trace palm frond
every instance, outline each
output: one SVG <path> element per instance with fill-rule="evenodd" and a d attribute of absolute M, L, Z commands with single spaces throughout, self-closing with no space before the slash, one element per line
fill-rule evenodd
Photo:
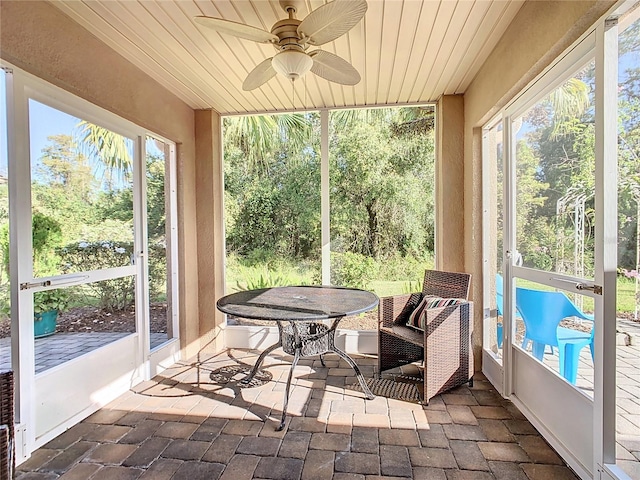
<path fill-rule="evenodd" d="M 582 80 L 575 78 L 571 78 L 560 87 L 554 90 L 550 95 L 549 99 L 553 114 L 553 127 L 551 135 L 551 139 L 555 139 L 570 132 L 574 120 L 581 117 L 587 110 L 590 106 L 589 93 L 589 86 Z"/>
<path fill-rule="evenodd" d="M 83 120 L 78 124 L 79 136 L 81 147 L 90 158 L 99 160 L 106 169 L 111 173 L 113 172 L 127 180 L 131 180 L 132 174 L 132 164 L 131 148 L 126 138 L 107 129 Z"/>

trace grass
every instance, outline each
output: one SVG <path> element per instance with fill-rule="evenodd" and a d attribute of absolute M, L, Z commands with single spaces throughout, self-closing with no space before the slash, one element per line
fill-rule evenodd
<path fill-rule="evenodd" d="M 231 293 L 241 289 L 283 285 L 319 284 L 318 273 L 311 264 L 302 265 L 295 262 L 279 261 L 274 264 L 272 262 L 251 266 L 243 265 L 237 257 L 228 260 L 226 274 L 227 278 L 226 287 L 226 292 Z M 367 288 L 381 297 L 397 295 L 417 290 L 417 278 L 413 282 L 398 280 L 372 280 Z M 617 311 L 623 313 L 631 313 L 635 311 L 635 280 L 624 277 L 617 277 Z M 547 290 L 553 290 L 553 288 L 518 278 L 517 286 Z M 584 295 L 582 307 L 586 312 L 593 312 L 593 299 Z"/>
<path fill-rule="evenodd" d="M 409 293 L 408 289 L 409 281 L 380 281 L 372 281 L 369 287 L 374 293 L 380 297 L 399 295 L 405 293 Z M 413 285 L 416 285 L 416 282 L 413 282 Z"/>
<path fill-rule="evenodd" d="M 618 277 L 617 286 L 617 311 L 622 312 L 634 312 L 636 307 L 635 296 L 635 282 L 634 280 L 622 277 Z"/>

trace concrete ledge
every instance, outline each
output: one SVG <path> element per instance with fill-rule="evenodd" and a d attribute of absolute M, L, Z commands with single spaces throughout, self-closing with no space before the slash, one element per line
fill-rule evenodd
<path fill-rule="evenodd" d="M 227 325 L 224 331 L 226 348 L 235 348 L 263 350 L 278 341 L 278 331 L 277 327 L 261 326 L 251 326 Z M 350 354 L 377 354 L 378 346 L 378 334 L 376 330 L 348 330 L 338 329 L 336 332 L 335 343 L 338 348 Z"/>

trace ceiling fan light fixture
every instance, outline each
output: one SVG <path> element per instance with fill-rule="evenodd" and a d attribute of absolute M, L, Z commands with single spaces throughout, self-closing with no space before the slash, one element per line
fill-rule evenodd
<path fill-rule="evenodd" d="M 293 81 L 299 78 L 308 72 L 313 67 L 313 60 L 305 53 L 301 51 L 293 49 L 287 49 L 276 54 L 272 59 L 272 66 L 277 72 Z"/>

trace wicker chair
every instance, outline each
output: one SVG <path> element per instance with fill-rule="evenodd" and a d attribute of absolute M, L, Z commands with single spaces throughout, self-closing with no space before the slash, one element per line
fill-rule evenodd
<path fill-rule="evenodd" d="M 468 299 L 470 274 L 426 270 L 422 292 L 380 299 L 378 330 L 379 349 L 378 358 L 378 373 L 418 361 L 422 362 L 424 390 L 422 400 L 426 405 L 432 397 L 445 391 L 468 382 L 471 387 L 473 384 L 473 357 L 471 345 L 471 338 L 473 323 L 473 302 L 466 301 L 450 306 L 427 309 L 424 332 L 407 326 L 405 322 L 424 296 Z"/>
<path fill-rule="evenodd" d="M 9 370 L 5 371 L 0 371 L 0 480 L 13 479 L 15 474 L 15 457 L 14 434 L 14 389 L 13 372 Z"/>

